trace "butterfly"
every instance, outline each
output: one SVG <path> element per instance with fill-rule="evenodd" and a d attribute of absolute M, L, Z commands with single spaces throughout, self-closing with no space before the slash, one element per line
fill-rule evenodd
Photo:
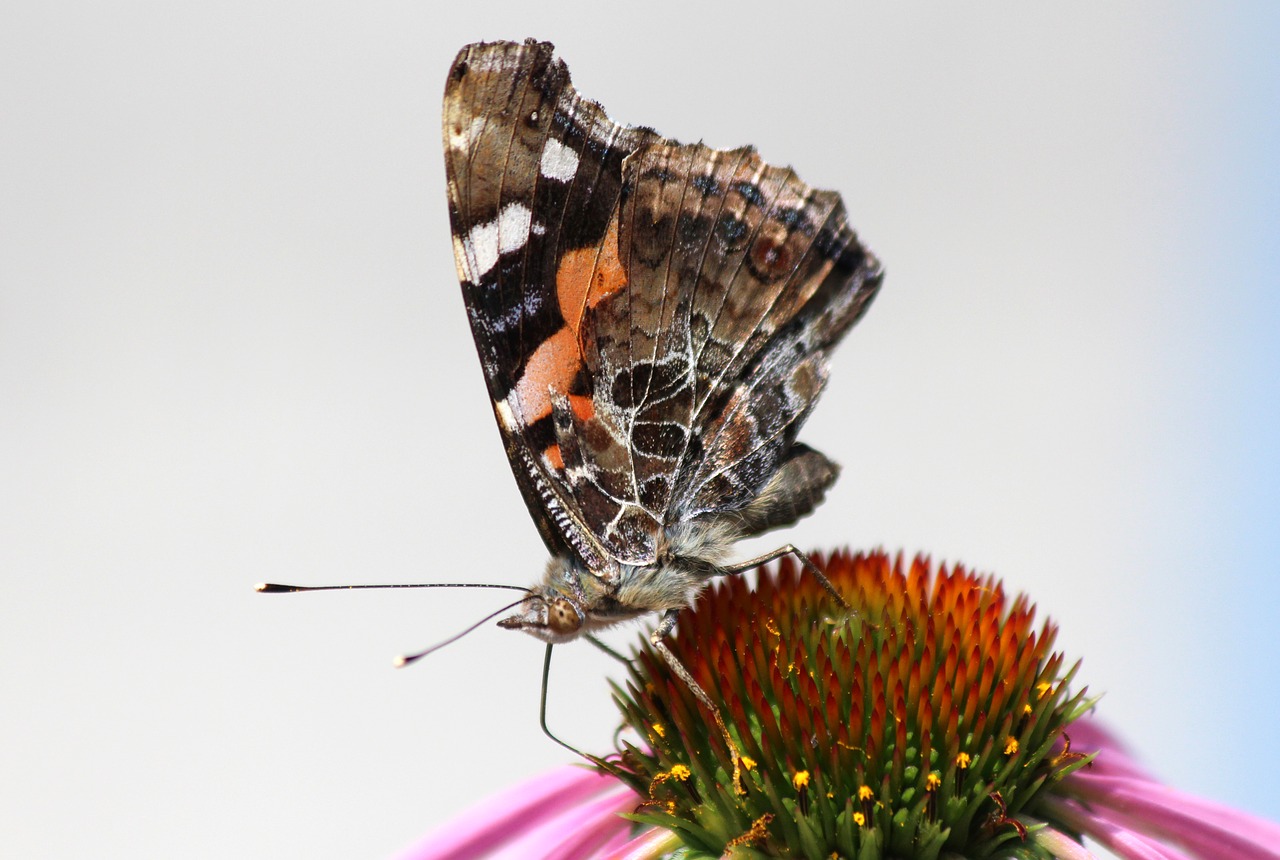
<path fill-rule="evenodd" d="M 882 266 L 854 235 L 839 194 L 809 187 L 789 168 L 770 165 L 751 147 L 723 150 L 666 139 L 648 127 L 619 125 L 595 102 L 579 96 L 551 43 L 531 41 L 469 44 L 449 70 L 443 104 L 443 135 L 453 247 L 465 305 L 509 465 L 550 556 L 543 578 L 499 626 L 529 633 L 551 647 L 653 612 L 662 616 L 650 640 L 708 707 L 714 706 L 662 642 L 685 607 L 717 576 L 738 573 L 790 552 L 812 567 L 792 545 L 744 562 L 729 562 L 734 543 L 795 522 L 818 506 L 840 471 L 834 462 L 796 439 L 827 381 L 829 353 L 869 306 L 882 281 Z"/>
<path fill-rule="evenodd" d="M 396 660 L 400 666 L 416 661 L 512 608 L 498 624 L 546 641 L 540 722 L 546 735 L 576 753 L 546 727 L 547 680 L 553 646 L 582 637 L 611 652 L 593 634 L 623 621 L 660 613 L 649 641 L 713 716 L 738 764 L 737 748 L 715 704 L 663 641 L 688 607 L 715 577 L 739 573 L 791 553 L 846 607 L 820 569 L 790 543 L 748 561 L 729 561 L 735 542 L 790 525 L 814 510 L 838 476 L 839 466 L 796 438 L 827 382 L 829 354 L 875 298 L 883 277 L 879 261 L 856 239 L 839 194 L 807 186 L 791 169 L 769 165 L 749 146 L 724 151 L 667 139 L 648 127 L 616 125 L 599 104 L 579 96 L 550 42 L 475 43 L 460 51 L 448 74 L 443 103 L 443 138 L 453 246 L 463 297 L 498 426 L 516 482 L 550 555 L 542 581 L 531 588 L 468 583 L 326 586 L 259 584 L 257 590 L 272 593 L 371 588 L 474 587 L 517 589 L 523 598 L 429 649 Z"/>

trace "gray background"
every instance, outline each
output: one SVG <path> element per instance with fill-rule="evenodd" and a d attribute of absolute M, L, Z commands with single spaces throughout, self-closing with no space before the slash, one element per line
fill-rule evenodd
<path fill-rule="evenodd" d="M 504 594 L 444 592 L 255 596 L 254 581 L 364 582 L 461 579 L 526 584 L 540 573 L 544 552 L 507 470 L 464 318 L 448 236 L 438 124 L 443 75 L 467 41 L 535 35 L 555 41 L 581 89 L 621 120 L 725 147 L 747 142 L 845 196 L 853 222 L 889 270 L 882 296 L 836 357 L 831 386 L 803 438 L 846 466 L 828 505 L 790 534 L 802 546 L 901 546 L 998 572 L 1062 624 L 1061 648 L 1085 660 L 1080 678 L 1105 696 L 1099 711 L 1173 785 L 1279 818 L 1276 649 L 1280 298 L 1277 289 L 1278 16 L 1271 4 L 1001 4 L 970 8 L 771 5 L 458 3 L 6 4 L 0 20 L 0 855 L 379 858 L 503 785 L 568 759 L 536 726 L 540 645 L 488 628 L 405 672 L 390 669 L 392 655 L 430 644 L 499 605 Z M 602 750 L 614 725 L 603 657 L 584 646 L 561 649 L 553 681 L 553 726 L 578 745 Z"/>

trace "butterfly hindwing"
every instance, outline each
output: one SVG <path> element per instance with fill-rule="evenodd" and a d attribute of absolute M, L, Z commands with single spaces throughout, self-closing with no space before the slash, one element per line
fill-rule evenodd
<path fill-rule="evenodd" d="M 621 236 L 631 284 L 625 306 L 618 296 L 619 315 L 628 317 L 630 337 L 604 365 L 664 372 L 664 379 L 683 372 L 684 389 L 674 395 L 672 384 L 647 387 L 650 421 L 640 427 L 652 436 L 659 420 L 667 450 L 669 488 L 660 514 L 664 527 L 704 513 L 741 507 L 759 493 L 786 453 L 826 382 L 826 352 L 864 311 L 880 282 L 879 268 L 848 227 L 840 196 L 805 185 L 789 168 L 770 167 L 750 147 L 728 151 L 665 142 L 644 147 L 624 163 L 624 186 L 628 191 Z M 601 328 L 624 331 L 622 319 L 602 321 Z M 635 480 L 642 486 L 657 478 L 641 470 Z"/>

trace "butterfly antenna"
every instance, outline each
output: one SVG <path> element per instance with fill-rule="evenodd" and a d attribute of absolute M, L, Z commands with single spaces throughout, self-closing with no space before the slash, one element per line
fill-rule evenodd
<path fill-rule="evenodd" d="M 524 599 L 522 598 L 487 615 L 460 632 L 422 651 L 413 654 L 396 656 L 393 662 L 396 667 L 404 667 L 454 642 L 468 634 L 492 619 L 520 605 Z"/>
<path fill-rule="evenodd" d="M 263 582 L 255 585 L 255 590 L 260 593 L 294 593 L 316 591 L 368 589 L 431 588 L 481 588 L 514 590 L 529 593 L 530 589 L 519 586 L 500 584 L 466 583 L 410 583 L 309 586 L 293 585 Z"/>

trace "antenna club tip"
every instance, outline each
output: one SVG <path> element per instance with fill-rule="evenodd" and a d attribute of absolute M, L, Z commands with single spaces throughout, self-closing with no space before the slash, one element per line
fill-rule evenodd
<path fill-rule="evenodd" d="M 396 668 L 402 668 L 410 662 L 408 658 L 404 655 L 398 655 L 392 659 L 392 665 Z"/>
<path fill-rule="evenodd" d="M 254 590 L 259 593 L 264 592 L 268 590 L 271 584 L 264 582 L 259 582 L 254 585 Z"/>

